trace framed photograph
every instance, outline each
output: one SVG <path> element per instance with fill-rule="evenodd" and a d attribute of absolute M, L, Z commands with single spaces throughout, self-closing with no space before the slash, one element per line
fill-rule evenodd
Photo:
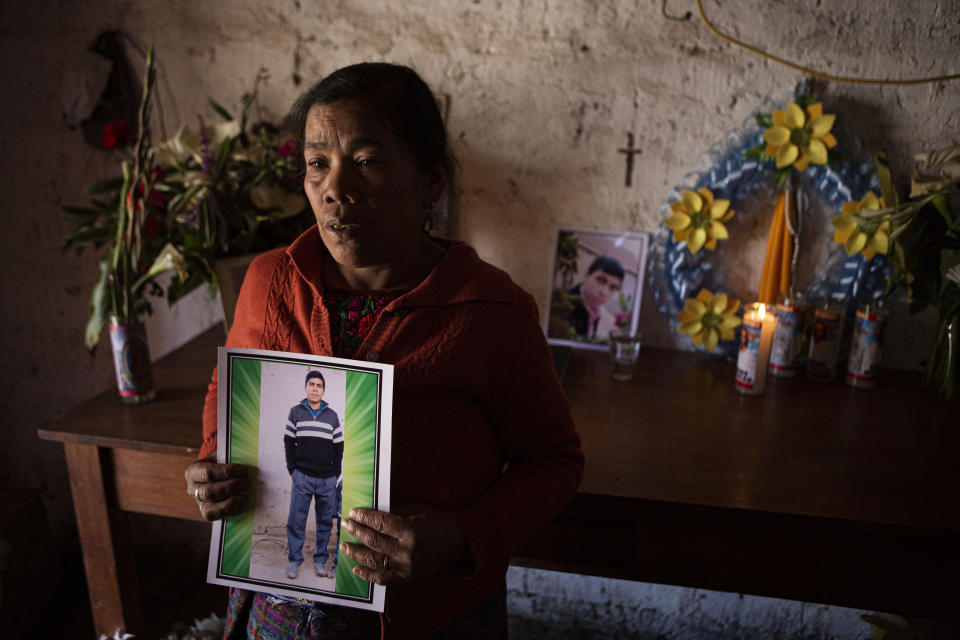
<path fill-rule="evenodd" d="M 214 523 L 208 566 L 208 582 L 269 593 L 282 597 L 304 599 L 382 612 L 385 590 L 352 574 L 355 562 L 338 552 L 339 540 L 356 541 L 346 530 L 340 531 L 341 516 L 357 506 L 389 512 L 393 373 L 392 365 L 271 351 L 220 347 L 219 353 L 218 424 L 217 462 L 247 464 L 256 470 L 251 476 L 250 508 Z"/>
<path fill-rule="evenodd" d="M 545 319 L 545 330 L 549 343 L 592 349 L 608 349 L 610 331 L 618 328 L 635 332 L 641 303 L 647 251 L 649 238 L 646 234 L 595 230 L 559 229 L 550 282 L 550 309 Z"/>

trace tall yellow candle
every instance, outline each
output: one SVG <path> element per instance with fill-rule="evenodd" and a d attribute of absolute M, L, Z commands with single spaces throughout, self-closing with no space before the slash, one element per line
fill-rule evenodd
<path fill-rule="evenodd" d="M 784 236 L 786 230 L 785 219 L 785 195 L 781 192 L 778 197 L 771 223 L 763 266 L 758 298 L 759 302 L 774 305 L 777 301 L 777 292 L 782 287 L 781 276 L 781 270 L 784 264 L 783 249 L 785 245 Z"/>

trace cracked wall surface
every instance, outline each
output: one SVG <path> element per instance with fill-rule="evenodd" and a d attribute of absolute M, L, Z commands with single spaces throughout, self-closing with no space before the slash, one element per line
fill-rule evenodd
<path fill-rule="evenodd" d="M 0 94 L 0 141 L 5 231 L 0 237 L 4 274 L 0 289 L 5 308 L 0 351 L 6 371 L 0 397 L 7 428 L 0 458 L 0 482 L 40 492 L 56 531 L 71 531 L 72 511 L 60 445 L 37 441 L 35 428 L 112 385 L 112 367 L 106 348 L 89 358 L 80 344 L 89 292 L 96 273 L 96 255 L 61 255 L 58 246 L 67 230 L 59 206 L 83 203 L 83 186 L 116 170 L 116 158 L 83 142 L 82 134 L 63 125 L 59 90 L 70 62 L 104 29 L 121 29 L 143 45 L 155 45 L 159 63 L 159 96 L 166 131 L 216 118 L 205 102 L 211 96 L 235 112 L 261 67 L 271 75 L 261 90 L 261 116 L 278 120 L 301 89 L 338 67 L 363 60 L 386 60 L 414 66 L 437 92 L 450 96 L 448 126 L 459 161 L 459 180 L 450 233 L 476 246 L 481 256 L 506 270 L 543 305 L 556 226 L 652 232 L 660 222 L 660 206 L 669 190 L 724 133 L 738 128 L 765 99 L 786 100 L 803 75 L 717 39 L 698 18 L 680 22 L 663 18 L 660 0 L 451 0 L 284 2 L 171 0 L 162 3 L 113 0 L 5 2 L 0 13 Z M 960 33 L 960 0 L 823 2 L 819 0 L 705 0 L 713 20 L 738 38 L 831 73 L 879 77 L 907 77 L 955 72 Z M 821 97 L 868 150 L 886 149 L 903 185 L 914 153 L 960 138 L 960 81 L 901 87 L 824 83 Z M 202 291 L 171 311 L 160 309 L 149 328 L 153 356 L 157 358 L 219 320 L 218 307 Z M 890 365 L 916 366 L 929 344 L 929 330 L 902 314 L 891 328 Z M 679 345 L 648 300 L 640 321 L 649 345 Z M 638 148 L 631 187 L 624 187 L 626 133 L 633 133 Z M 693 0 L 667 2 L 671 16 L 697 10 Z"/>

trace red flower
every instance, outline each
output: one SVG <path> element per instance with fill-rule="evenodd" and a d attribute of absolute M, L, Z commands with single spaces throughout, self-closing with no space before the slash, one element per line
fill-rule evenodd
<path fill-rule="evenodd" d="M 102 135 L 102 145 L 104 149 L 113 149 L 118 146 L 125 145 L 133 132 L 131 125 L 123 120 L 118 120 L 105 126 Z"/>
<path fill-rule="evenodd" d="M 165 224 L 152 215 L 147 215 L 144 221 L 144 233 L 145 239 L 150 240 L 165 230 Z"/>
<path fill-rule="evenodd" d="M 359 337 L 364 338 L 369 334 L 373 326 L 375 318 L 373 314 L 368 315 L 360 319 L 357 330 Z"/>
<path fill-rule="evenodd" d="M 167 200 L 171 199 L 169 195 L 157 189 L 150 190 L 150 197 L 146 200 L 154 207 L 162 210 L 167 208 Z M 127 190 L 127 208 L 133 208 L 133 199 L 137 198 L 137 212 L 143 208 L 139 201 L 143 196 L 143 180 L 137 183 L 136 189 Z M 163 169 L 157 168 L 152 171 L 154 179 L 163 178 Z"/>
<path fill-rule="evenodd" d="M 278 150 L 279 156 L 285 157 L 289 155 L 295 151 L 297 147 L 297 143 L 294 138 L 290 137 L 285 140 Z"/>
<path fill-rule="evenodd" d="M 149 203 L 158 209 L 165 209 L 166 204 L 169 199 L 169 195 L 158 190 L 152 190 L 148 199 Z"/>

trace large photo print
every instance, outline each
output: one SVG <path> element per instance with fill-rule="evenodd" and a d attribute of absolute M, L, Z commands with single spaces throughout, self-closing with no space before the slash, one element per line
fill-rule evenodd
<path fill-rule="evenodd" d="M 550 311 L 546 319 L 546 333 L 550 343 L 586 348 L 607 349 L 611 331 L 636 332 L 642 294 L 648 239 L 645 234 L 593 230 L 559 229 L 550 285 Z"/>
<path fill-rule="evenodd" d="M 252 508 L 214 523 L 207 581 L 214 583 L 382 612 L 384 589 L 353 575 L 354 560 L 338 553 L 339 541 L 357 541 L 340 526 L 341 516 L 356 507 L 389 511 L 390 450 L 393 367 L 342 359 L 249 349 L 220 348 L 219 359 L 218 432 L 218 462 L 244 464 L 255 468 L 250 495 Z"/>

